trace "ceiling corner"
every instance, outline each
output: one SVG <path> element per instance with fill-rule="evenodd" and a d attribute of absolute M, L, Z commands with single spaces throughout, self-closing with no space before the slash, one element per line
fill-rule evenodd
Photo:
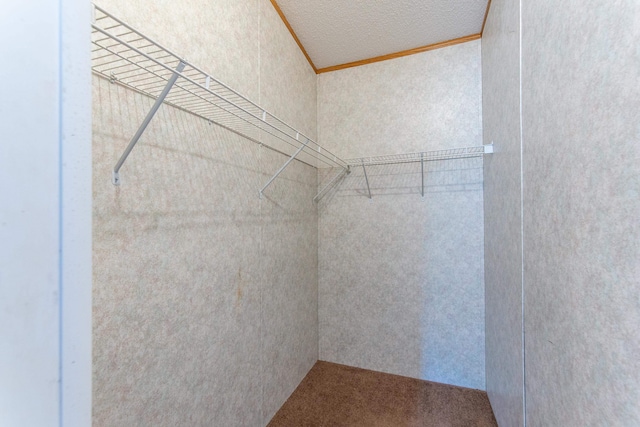
<path fill-rule="evenodd" d="M 491 4 L 491 0 L 488 0 L 486 10 L 483 21 L 480 33 L 481 37 L 483 35 L 485 27 L 489 13 Z"/>
<path fill-rule="evenodd" d="M 310 65 L 315 73 L 318 74 L 318 70 L 305 49 L 286 17 L 277 3 L 276 0 L 270 0 L 272 5 L 278 14 L 291 35 Z"/>

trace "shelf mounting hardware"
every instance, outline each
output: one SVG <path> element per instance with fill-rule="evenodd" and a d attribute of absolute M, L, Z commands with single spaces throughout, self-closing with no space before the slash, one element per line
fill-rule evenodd
<path fill-rule="evenodd" d="M 421 153 L 421 194 L 423 198 L 424 196 L 424 153 L 425 152 Z"/>
<path fill-rule="evenodd" d="M 114 168 L 112 178 L 112 183 L 115 185 L 120 185 L 119 171 L 141 136 L 154 116 L 178 78 L 180 73 L 184 70 L 186 64 L 181 61 L 176 68 L 176 72 L 171 76 L 163 90 L 158 97 L 147 115 L 130 142 Z"/>
<path fill-rule="evenodd" d="M 370 187 L 367 174 L 365 165 L 363 159 L 362 164 L 362 166 L 366 183 L 368 191 L 369 196 L 369 199 L 372 199 L 371 190 L 370 192 Z"/>
<path fill-rule="evenodd" d="M 331 188 L 341 179 L 346 175 L 351 174 L 350 165 L 346 169 L 342 169 L 323 187 L 313 199 L 314 202 L 318 202 L 328 191 Z"/>
<path fill-rule="evenodd" d="M 94 15 L 91 38 L 92 46 L 91 57 L 93 73 L 113 83 L 154 99 L 159 106 L 163 96 L 165 104 L 203 119 L 208 123 L 212 123 L 288 158 L 306 142 L 304 149 L 297 153 L 295 159 L 314 168 L 327 167 L 349 168 L 345 162 L 325 149 L 321 150 L 319 144 L 213 76 L 143 34 L 98 6 L 93 5 Z M 114 170 L 113 183 L 120 183 L 119 170 L 139 135 L 130 144 L 125 154 Z M 170 91 L 161 97 L 160 92 L 177 73 L 178 77 Z M 185 64 L 178 69 L 180 63 Z"/>
<path fill-rule="evenodd" d="M 282 173 L 285 169 L 296 157 L 307 145 L 310 141 L 308 138 L 305 143 L 300 146 L 296 151 L 275 174 L 271 178 L 262 188 L 259 193 L 259 197 L 262 198 L 262 195 L 265 189 Z"/>

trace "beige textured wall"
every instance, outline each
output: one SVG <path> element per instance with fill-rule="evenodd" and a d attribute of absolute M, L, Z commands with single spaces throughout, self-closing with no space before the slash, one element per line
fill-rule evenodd
<path fill-rule="evenodd" d="M 522 3 L 522 75 L 524 203 L 524 257 L 526 384 L 526 426 L 640 426 L 640 129 L 637 123 L 640 106 L 640 3 L 636 0 L 598 0 L 561 2 L 544 0 Z"/>
<path fill-rule="evenodd" d="M 281 155 L 185 113 L 163 106 L 121 170 L 123 184 L 116 188 L 109 182 L 112 168 L 153 101 L 94 76 L 93 189 L 94 193 L 93 396 L 93 422 L 99 426 L 144 425 L 265 425 L 317 359 L 317 210 L 312 201 L 317 186 L 316 169 L 296 162 L 258 199 L 258 190 L 286 159 Z M 316 102 L 315 76 L 268 1 L 172 2 L 105 0 L 98 4 L 314 137 Z"/>
<path fill-rule="evenodd" d="M 320 359 L 329 361 L 403 375 L 480 389 L 484 389 L 484 320 L 482 159 L 428 162 L 425 177 L 425 198 L 420 196 L 420 164 L 370 167 L 367 172 L 374 197 L 369 201 L 362 169 L 357 168 L 319 204 L 319 291 Z M 318 124 L 321 144 L 347 158 L 482 145 L 481 104 L 480 41 L 474 42 L 398 59 L 320 75 L 318 85 Z"/>
<path fill-rule="evenodd" d="M 484 171 L 485 264 L 486 326 L 486 372 L 487 392 L 499 425 L 516 427 L 524 425 L 524 398 L 523 375 L 524 371 L 522 293 L 522 228 L 521 189 L 522 180 L 521 161 L 520 110 L 520 3 L 506 0 L 493 0 L 482 38 L 483 96 L 483 128 L 485 145 L 494 142 L 494 154 L 485 157 Z"/>
<path fill-rule="evenodd" d="M 500 1 L 492 3 L 483 43 L 483 64 L 485 68 L 485 136 L 496 141 L 496 153 L 486 166 L 487 312 L 487 387 L 500 425 L 561 426 L 639 425 L 640 421 L 640 367 L 637 356 L 640 351 L 640 291 L 639 166 L 640 135 L 636 118 L 639 105 L 640 58 L 636 45 L 639 35 L 640 6 L 634 0 L 610 2 L 596 0 L 585 2 L 522 2 L 520 9 Z M 519 379 L 522 356 L 524 360 L 524 385 Z M 517 219 L 519 198 L 522 202 L 522 219 Z M 524 335 L 518 330 L 524 314 Z M 519 102 L 522 114 L 513 114 Z"/>
<path fill-rule="evenodd" d="M 319 119 L 319 142 L 326 148 L 345 158 L 382 155 L 480 145 L 482 139 L 481 112 L 480 40 L 420 54 L 329 73 L 318 75 Z"/>
<path fill-rule="evenodd" d="M 640 5 L 635 1 L 544 2 L 523 2 L 518 8 L 501 1 L 493 2 L 483 41 L 483 61 L 485 76 L 485 136 L 495 140 L 496 152 L 485 168 L 487 265 L 487 382 L 489 394 L 499 425 L 556 426 L 633 426 L 640 424 L 640 358 L 640 279 L 639 174 L 640 136 L 636 120 L 639 105 L 640 57 L 636 44 L 639 37 Z M 518 380 L 521 362 L 520 341 L 524 344 L 524 384 Z M 518 200 L 522 201 L 522 218 L 518 221 Z M 513 114 L 519 102 L 522 114 Z M 524 335 L 519 330 L 524 315 Z M 526 405 L 521 404 L 523 391 Z"/>

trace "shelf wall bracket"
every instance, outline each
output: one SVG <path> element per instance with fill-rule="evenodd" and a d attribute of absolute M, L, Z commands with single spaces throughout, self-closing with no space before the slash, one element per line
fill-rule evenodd
<path fill-rule="evenodd" d="M 350 166 L 345 169 L 342 169 L 322 188 L 314 198 L 313 201 L 317 203 L 340 179 L 347 175 L 351 173 Z"/>
<path fill-rule="evenodd" d="M 424 153 L 421 153 L 421 194 L 423 198 L 424 196 Z"/>
<path fill-rule="evenodd" d="M 144 132 L 152 119 L 164 101 L 169 92 L 184 69 L 186 65 L 185 63 L 181 61 L 176 68 L 175 72 L 171 76 L 163 90 L 158 97 L 147 115 L 135 134 L 132 138 L 127 147 L 115 166 L 113 171 L 112 182 L 115 186 L 120 185 L 120 180 L 119 171 L 122 166 Z"/>
<path fill-rule="evenodd" d="M 310 141 L 308 138 L 305 143 L 300 146 L 295 152 L 275 174 L 271 178 L 262 188 L 259 192 L 259 196 L 261 200 L 264 191 L 286 168 L 309 143 Z"/>
<path fill-rule="evenodd" d="M 370 187 L 367 174 L 365 165 L 363 159 L 362 164 L 363 170 L 366 183 L 367 184 L 368 194 L 369 199 L 372 199 L 371 190 L 370 192 Z"/>

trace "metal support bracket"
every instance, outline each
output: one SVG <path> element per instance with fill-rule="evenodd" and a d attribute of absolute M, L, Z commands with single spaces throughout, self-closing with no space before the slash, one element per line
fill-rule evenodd
<path fill-rule="evenodd" d="M 147 127 L 166 97 L 178 78 L 180 73 L 184 70 L 186 64 L 181 61 L 176 68 L 176 70 L 168 81 L 163 90 L 156 100 L 149 112 L 133 137 L 122 155 L 113 170 L 112 183 L 115 185 L 120 185 L 119 171 L 141 136 Z"/>
<path fill-rule="evenodd" d="M 262 195 L 265 189 L 281 174 L 284 170 L 296 157 L 307 145 L 310 141 L 308 138 L 305 143 L 300 146 L 296 151 L 285 163 L 271 178 L 262 188 L 259 192 L 259 197 L 262 198 Z"/>
<path fill-rule="evenodd" d="M 423 198 L 424 196 L 424 153 L 421 153 L 421 194 Z"/>
<path fill-rule="evenodd" d="M 345 169 L 341 169 L 339 173 L 326 184 L 318 193 L 314 198 L 313 201 L 318 202 L 329 190 L 331 188 L 342 178 L 346 175 L 351 174 L 350 165 Z"/>
<path fill-rule="evenodd" d="M 369 182 L 365 166 L 364 161 L 362 161 L 362 165 L 365 179 L 367 186 L 369 196 L 369 199 L 372 199 Z"/>

